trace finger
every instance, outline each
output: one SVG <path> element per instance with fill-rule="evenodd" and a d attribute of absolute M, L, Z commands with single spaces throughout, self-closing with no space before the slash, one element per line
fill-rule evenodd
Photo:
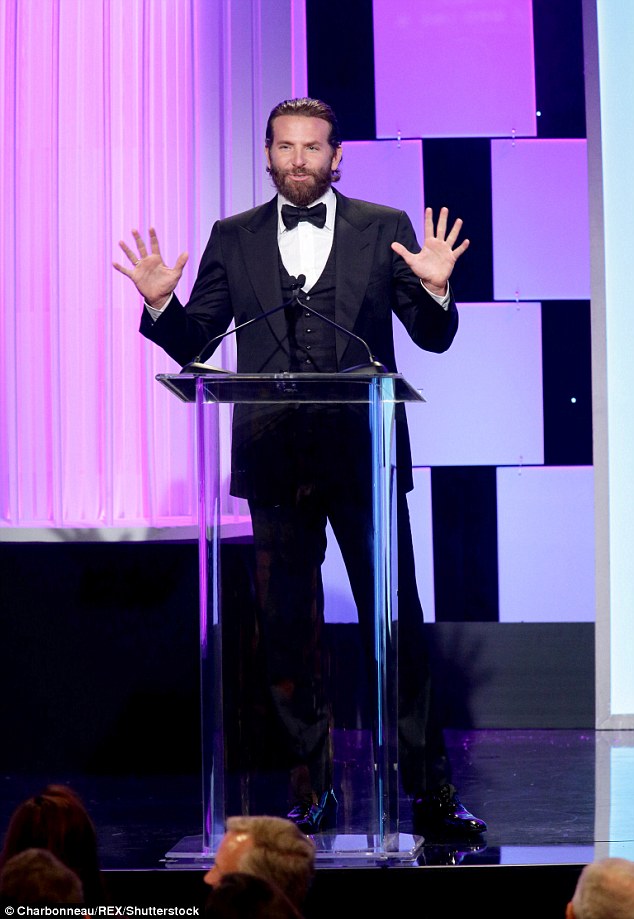
<path fill-rule="evenodd" d="M 116 270 L 124 275 L 129 278 L 132 278 L 132 271 L 123 266 L 116 262 L 112 262 L 113 266 Z"/>
<path fill-rule="evenodd" d="M 447 227 L 448 209 L 447 207 L 442 207 L 439 213 L 439 215 L 436 232 L 436 237 L 443 240 L 445 239 L 446 229 Z"/>
<path fill-rule="evenodd" d="M 456 241 L 463 225 L 462 219 L 458 218 L 454 223 L 448 235 L 446 240 L 452 247 Z"/>
<path fill-rule="evenodd" d="M 138 262 L 138 258 L 136 255 L 124 241 L 119 241 L 119 245 L 122 250 L 128 258 L 133 266 L 134 268 Z"/>
<path fill-rule="evenodd" d="M 152 254 L 158 255 L 163 262 L 160 250 L 157 234 L 155 228 L 151 227 L 149 230 L 150 242 Z"/>
<path fill-rule="evenodd" d="M 414 254 L 407 250 L 405 246 L 397 242 L 393 242 L 391 245 L 392 250 L 398 255 L 400 256 L 408 263 Z"/>
<path fill-rule="evenodd" d="M 188 260 L 188 253 L 184 252 L 179 255 L 175 264 L 174 268 L 177 270 L 182 270 Z"/>
<path fill-rule="evenodd" d="M 456 259 L 462 255 L 468 248 L 470 244 L 470 239 L 465 239 L 460 246 L 453 250 L 453 254 Z"/>
<path fill-rule="evenodd" d="M 431 207 L 427 207 L 425 210 L 425 223 L 424 230 L 425 238 L 434 237 L 433 211 Z"/>
<path fill-rule="evenodd" d="M 145 244 L 138 230 L 133 230 L 132 233 L 136 241 L 138 250 L 142 259 L 147 256 L 147 249 Z"/>

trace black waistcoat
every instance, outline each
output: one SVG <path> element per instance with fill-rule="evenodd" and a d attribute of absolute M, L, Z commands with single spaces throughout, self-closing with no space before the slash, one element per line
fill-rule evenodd
<path fill-rule="evenodd" d="M 325 321 L 297 307 L 286 310 L 289 334 L 289 369 L 293 372 L 337 372 L 336 330 Z M 308 294 L 302 294 L 301 298 L 307 305 L 332 321 L 335 321 L 335 245 L 334 240 L 329 257 L 322 273 L 317 282 Z M 290 277 L 284 266 L 280 256 L 279 263 L 280 277 L 284 301 L 291 298 Z"/>

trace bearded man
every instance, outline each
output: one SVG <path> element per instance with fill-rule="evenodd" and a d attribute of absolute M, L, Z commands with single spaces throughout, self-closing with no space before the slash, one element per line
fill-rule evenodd
<path fill-rule="evenodd" d="M 185 366 L 234 321 L 237 326 L 260 317 L 237 332 L 238 373 L 339 372 L 368 362 L 362 339 L 390 372 L 396 372 L 391 316 L 396 315 L 419 348 L 439 353 L 449 348 L 458 327 L 458 314 L 448 280 L 470 241 L 457 242 L 462 224 L 458 219 L 448 231 L 448 209 L 442 208 L 435 229 L 431 209 L 426 209 L 424 247 L 418 246 L 410 219 L 403 211 L 348 198 L 331 188 L 338 179 L 342 148 L 336 116 L 326 103 L 312 98 L 280 102 L 271 112 L 266 128 L 265 157 L 277 194 L 270 202 L 214 224 L 188 304 L 183 308 L 173 293 L 188 257 L 182 253 L 171 270 L 163 263 L 155 230 L 150 229 L 150 253 L 138 231 L 133 231 L 138 255 L 122 241 L 120 245 L 133 267 L 114 266 L 133 281 L 145 300 L 140 332 Z M 270 695 L 288 757 L 293 798 L 288 816 L 306 833 L 317 832 L 337 805 L 332 786 L 328 707 L 320 671 L 319 635 L 323 617 L 321 570 L 326 548 L 325 525 L 330 521 L 345 562 L 359 616 L 362 639 L 369 660 L 373 653 L 373 540 L 370 483 L 367 471 L 367 424 L 354 412 L 331 406 L 289 413 L 269 407 L 241 407 L 234 417 L 232 453 L 232 493 L 248 499 L 253 523 L 259 612 Z M 451 780 L 441 727 L 434 717 L 420 603 L 417 594 L 406 495 L 413 486 L 405 413 L 400 405 L 396 422 L 399 626 L 399 762 L 403 788 L 413 799 L 414 832 L 480 837 L 487 826 L 461 804 Z M 307 303 L 330 323 L 307 311 L 274 311 L 288 299 L 300 274 Z M 339 334 L 332 322 L 354 334 Z"/>

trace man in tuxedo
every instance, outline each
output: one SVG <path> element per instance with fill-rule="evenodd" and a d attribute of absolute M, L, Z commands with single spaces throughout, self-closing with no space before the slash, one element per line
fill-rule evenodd
<path fill-rule="evenodd" d="M 150 252 L 137 230 L 133 232 L 138 254 L 121 241 L 120 245 L 133 267 L 114 266 L 133 281 L 145 301 L 140 331 L 184 366 L 235 321 L 237 327 L 259 317 L 236 333 L 238 373 L 340 372 L 368 362 L 363 340 L 390 372 L 396 372 L 391 316 L 396 315 L 418 346 L 439 353 L 449 348 L 458 327 L 457 310 L 448 282 L 455 263 L 468 246 L 468 239 L 457 245 L 462 222 L 458 219 L 448 230 L 448 212 L 443 207 L 435 228 L 430 208 L 425 213 L 425 242 L 420 249 L 408 216 L 402 211 L 345 197 L 331 187 L 339 178 L 342 149 L 336 117 L 327 104 L 310 98 L 281 102 L 271 113 L 266 130 L 265 157 L 277 194 L 270 202 L 214 224 L 188 304 L 183 308 L 173 293 L 188 257 L 182 253 L 171 270 L 163 263 L 155 230 L 150 229 Z M 241 406 L 234 416 L 232 455 L 232 493 L 249 499 L 256 553 L 256 584 L 270 695 L 291 765 L 293 806 L 288 816 L 306 832 L 316 832 L 336 804 L 331 784 L 327 701 L 323 691 L 319 636 L 324 614 L 320 567 L 326 550 L 325 527 L 330 521 L 344 558 L 358 612 L 363 644 L 371 660 L 373 644 L 373 538 L 369 471 L 361 457 L 367 457 L 368 420 L 352 407 L 286 409 Z M 396 421 L 399 626 L 399 762 L 404 790 L 413 797 L 414 831 L 479 836 L 487 827 L 462 805 L 451 782 L 441 727 L 434 717 L 420 603 L 417 595 L 406 494 L 413 487 L 406 419 L 401 404 Z M 291 295 L 298 277 L 303 276 L 302 301 L 320 315 L 296 308 L 273 311 Z M 334 323 L 353 334 L 339 333 Z"/>

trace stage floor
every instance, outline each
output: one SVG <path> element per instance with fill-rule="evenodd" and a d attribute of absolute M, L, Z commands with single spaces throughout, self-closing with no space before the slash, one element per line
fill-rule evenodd
<path fill-rule="evenodd" d="M 453 730 L 446 733 L 456 784 L 463 802 L 490 827 L 480 846 L 460 847 L 425 843 L 413 865 L 487 865 L 584 864 L 596 857 L 615 855 L 634 858 L 634 816 L 631 805 L 634 788 L 634 732 L 555 730 Z M 0 819 L 4 828 L 15 806 L 49 782 L 68 783 L 81 794 L 97 827 L 102 867 L 107 870 L 131 871 L 166 868 L 165 854 L 184 837 L 201 834 L 200 776 L 162 775 L 159 770 L 155 775 L 4 775 L 0 787 Z M 402 833 L 410 833 L 408 802 L 402 801 Z M 200 862 L 179 864 L 179 868 L 201 868 Z M 347 826 L 355 833 L 363 827 Z"/>

